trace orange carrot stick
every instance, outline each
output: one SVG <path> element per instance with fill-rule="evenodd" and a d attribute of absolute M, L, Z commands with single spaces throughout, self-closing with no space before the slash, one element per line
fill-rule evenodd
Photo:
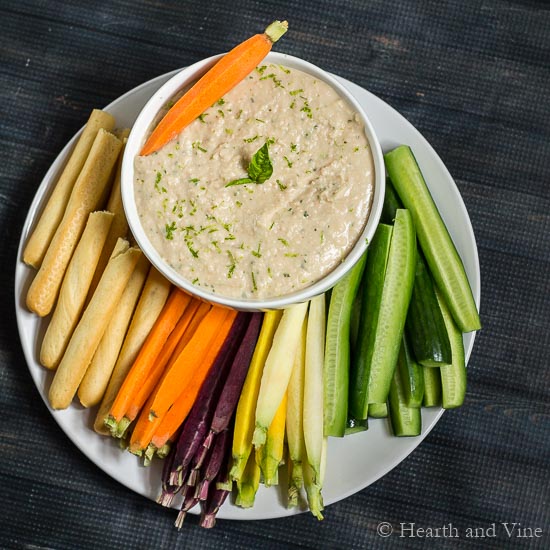
<path fill-rule="evenodd" d="M 163 416 L 151 418 L 146 412 L 150 409 L 154 400 L 153 395 L 146 405 L 132 435 L 130 446 L 132 452 L 139 452 L 147 448 L 157 433 L 165 434 L 162 438 L 164 443 L 176 432 L 185 419 L 192 407 L 202 384 L 216 360 L 228 336 L 235 321 L 236 316 L 234 312 L 226 317 L 219 331 L 203 359 L 198 364 L 189 379 L 187 384 L 182 385 L 182 390 L 174 403 Z M 139 425 L 143 416 L 143 425 Z"/>
<path fill-rule="evenodd" d="M 204 378 L 227 336 L 236 317 L 237 312 L 215 307 L 210 310 L 182 353 L 165 373 L 141 412 L 132 434 L 129 448 L 130 452 L 139 453 L 146 449 L 160 424 L 178 398 L 196 378 Z"/>
<path fill-rule="evenodd" d="M 156 429 L 151 441 L 155 448 L 159 449 L 169 441 L 172 441 L 175 434 L 189 413 L 197 397 L 203 383 L 210 370 L 213 366 L 222 347 L 214 344 L 209 350 L 190 381 L 183 390 L 173 405 L 164 416 Z M 235 322 L 235 318 L 232 316 L 225 319 L 220 332 L 223 336 L 223 343 L 227 339 L 232 326 Z"/>
<path fill-rule="evenodd" d="M 173 352 L 182 336 L 190 329 L 198 309 L 201 304 L 199 300 L 192 299 L 177 323 L 154 362 L 151 369 L 142 384 L 131 398 L 124 415 L 128 420 L 132 421 L 136 418 L 144 404 L 164 372 Z"/>
<path fill-rule="evenodd" d="M 199 307 L 192 320 L 188 328 L 185 332 L 180 340 L 178 341 L 176 346 L 168 361 L 167 368 L 170 368 L 172 364 L 177 358 L 188 343 L 205 317 L 212 307 L 212 305 L 205 302 L 201 302 Z"/>
<path fill-rule="evenodd" d="M 135 361 L 120 389 L 111 408 L 106 422 L 114 429 L 124 416 L 132 397 L 142 385 L 167 339 L 182 315 L 190 300 L 190 296 L 178 289 L 173 289 L 162 311 L 150 332 Z"/>
<path fill-rule="evenodd" d="M 238 45 L 225 55 L 192 86 L 175 104 L 167 113 L 147 140 L 141 151 L 140 155 L 147 155 L 157 150 L 175 137 L 188 125 L 241 81 L 261 62 L 270 51 L 272 46 L 286 31 L 288 27 L 287 22 L 276 21 L 267 27 L 264 33 L 255 35 Z"/>

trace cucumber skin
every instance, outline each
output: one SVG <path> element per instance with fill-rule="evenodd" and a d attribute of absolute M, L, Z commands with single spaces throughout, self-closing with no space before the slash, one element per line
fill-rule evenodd
<path fill-rule="evenodd" d="M 405 404 L 409 407 L 414 408 L 418 408 L 422 406 L 424 394 L 424 372 L 422 366 L 417 363 L 414 358 L 408 340 L 406 332 L 403 339 L 398 359 L 397 367 L 404 390 Z"/>
<path fill-rule="evenodd" d="M 387 399 L 402 340 L 408 307 L 410 302 L 414 280 L 414 274 L 416 262 L 416 244 L 415 231 L 410 212 L 405 209 L 397 210 L 388 259 L 379 313 L 369 369 L 368 398 L 368 403 L 385 403 Z"/>
<path fill-rule="evenodd" d="M 440 368 L 426 367 L 422 367 L 424 376 L 424 388 L 423 407 L 433 407 L 441 405 L 442 391 Z"/>
<path fill-rule="evenodd" d="M 358 331 L 353 353 L 350 372 L 349 403 L 350 415 L 357 419 L 366 419 L 368 415 L 368 392 L 369 369 L 371 359 L 379 307 L 382 294 L 387 258 L 393 230 L 392 226 L 380 223 L 369 247 L 365 269 L 363 274 L 360 319 Z"/>
<path fill-rule="evenodd" d="M 421 253 L 418 253 L 415 274 L 415 280 L 406 322 L 406 328 L 410 344 L 417 362 L 424 366 L 439 367 L 452 364 L 452 354 L 447 329 L 431 277 Z"/>
<path fill-rule="evenodd" d="M 405 398 L 404 389 L 399 374 L 396 369 L 393 376 L 390 387 L 389 396 L 389 411 L 390 421 L 394 435 L 399 437 L 408 436 L 418 436 L 421 432 L 421 408 L 416 408 L 408 407 L 405 402 Z"/>
<path fill-rule="evenodd" d="M 352 307 L 364 269 L 367 255 L 365 254 L 345 277 L 332 289 L 327 318 L 324 369 L 323 375 L 324 383 L 324 436 L 344 437 L 347 424 L 348 412 L 349 379 L 350 363 L 350 320 Z M 332 382 L 333 388 L 328 387 Z"/>
<path fill-rule="evenodd" d="M 448 366 L 443 366 L 440 368 L 442 395 L 442 406 L 445 410 L 459 407 L 463 404 L 466 392 L 467 376 L 465 361 L 465 354 L 462 334 L 456 325 L 439 290 L 436 288 L 436 296 L 441 307 L 442 315 L 448 331 L 452 353 L 452 364 Z"/>
<path fill-rule="evenodd" d="M 479 315 L 472 292 L 462 261 L 434 202 L 410 147 L 402 145 L 384 155 L 387 172 L 404 206 L 411 211 L 419 242 L 427 260 L 431 272 L 437 285 L 441 290 L 452 314 L 461 332 L 470 332 L 481 328 Z"/>

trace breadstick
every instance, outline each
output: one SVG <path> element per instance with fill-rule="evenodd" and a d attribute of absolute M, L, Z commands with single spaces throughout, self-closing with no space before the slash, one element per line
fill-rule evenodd
<path fill-rule="evenodd" d="M 170 282 L 161 275 L 155 268 L 151 267 L 128 331 L 105 393 L 98 411 L 94 424 L 94 430 L 98 433 L 105 435 L 110 433 L 104 423 L 116 396 L 124 380 L 136 358 L 143 344 L 160 313 L 167 299 L 171 286 Z"/>
<path fill-rule="evenodd" d="M 113 131 L 114 135 L 122 141 L 123 140 L 128 138 L 131 130 L 130 128 L 118 128 Z"/>
<path fill-rule="evenodd" d="M 49 389 L 49 397 L 50 405 L 55 409 L 63 409 L 69 406 L 89 365 L 138 260 L 142 252 L 137 248 L 130 248 L 127 241 L 120 239 L 115 248 L 95 293 L 75 329 Z"/>
<path fill-rule="evenodd" d="M 65 273 L 58 300 L 51 320 L 48 326 L 41 346 L 40 357 L 41 364 L 50 369 L 55 369 L 60 361 L 84 307 L 92 277 L 98 261 L 114 217 L 112 213 L 103 211 L 90 214 L 85 228 Z"/>
<path fill-rule="evenodd" d="M 91 114 L 47 203 L 26 245 L 23 255 L 23 262 L 38 269 L 42 262 L 52 238 L 62 218 L 74 185 L 85 163 L 99 129 L 110 130 L 115 126 L 115 119 L 108 113 L 95 109 Z"/>
<path fill-rule="evenodd" d="M 106 329 L 78 390 L 78 396 L 81 403 L 84 407 L 91 407 L 97 404 L 101 400 L 107 386 L 121 348 L 127 330 L 146 277 L 150 265 L 146 257 L 142 255 L 135 268 L 120 299 L 117 307 Z"/>
<path fill-rule="evenodd" d="M 65 271 L 78 241 L 83 231 L 89 213 L 96 209 L 110 179 L 111 172 L 116 161 L 122 145 L 118 139 L 107 131 L 100 129 L 96 137 L 84 166 L 75 184 L 61 222 L 57 228 L 40 268 L 31 284 L 27 296 L 27 307 L 42 317 L 49 314 L 56 300 Z"/>
<path fill-rule="evenodd" d="M 125 238 L 128 232 L 128 224 L 123 207 L 121 193 L 121 168 L 125 143 L 127 139 L 124 139 L 116 170 L 116 174 L 107 204 L 106 209 L 114 214 L 114 219 L 112 224 L 94 274 L 90 286 L 88 297 L 88 302 L 95 290 L 118 238 Z"/>

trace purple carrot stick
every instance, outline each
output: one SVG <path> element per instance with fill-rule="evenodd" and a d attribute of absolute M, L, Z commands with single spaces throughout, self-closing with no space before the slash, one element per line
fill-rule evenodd
<path fill-rule="evenodd" d="M 182 473 L 186 471 L 193 457 L 205 439 L 216 405 L 221 385 L 236 353 L 242 337 L 248 325 L 250 314 L 239 312 L 226 339 L 200 390 L 196 400 L 184 424 L 178 439 L 169 480 L 171 485 L 183 485 Z"/>
<path fill-rule="evenodd" d="M 181 529 L 188 511 L 194 507 L 198 501 L 198 500 L 195 496 L 193 491 L 188 491 L 184 498 L 182 505 L 175 522 L 175 526 L 179 529 Z"/>
<path fill-rule="evenodd" d="M 225 383 L 215 410 L 210 428 L 210 432 L 204 444 L 205 446 L 209 447 L 212 441 L 213 435 L 221 432 L 227 429 L 235 411 L 250 364 L 258 338 L 263 317 L 263 313 L 254 313 L 251 317 L 248 327 L 232 363 Z"/>
<path fill-rule="evenodd" d="M 164 460 L 162 475 L 162 491 L 157 501 L 161 505 L 168 507 L 170 506 L 175 496 L 179 489 L 179 487 L 170 483 L 170 473 L 171 473 L 174 455 L 174 452 L 170 452 Z"/>
<path fill-rule="evenodd" d="M 190 464 L 189 473 L 186 484 L 193 487 L 197 486 L 197 481 L 199 480 L 200 470 L 205 460 L 207 460 L 207 455 L 211 454 L 211 449 L 204 447 L 204 445 L 201 445 L 195 454 Z"/>
<path fill-rule="evenodd" d="M 215 440 L 212 446 L 212 451 L 207 462 L 202 475 L 202 479 L 197 487 L 198 500 L 206 500 L 211 482 L 216 478 L 225 460 L 226 455 L 227 455 L 231 438 L 228 430 L 225 430 L 216 436 Z"/>
<path fill-rule="evenodd" d="M 201 527 L 208 528 L 214 527 L 216 520 L 216 514 L 225 501 L 231 490 L 226 488 L 231 486 L 229 474 L 230 468 L 230 447 L 225 454 L 222 466 L 218 474 L 214 480 L 209 486 L 207 500 L 201 501 L 201 516 L 200 523 Z"/>

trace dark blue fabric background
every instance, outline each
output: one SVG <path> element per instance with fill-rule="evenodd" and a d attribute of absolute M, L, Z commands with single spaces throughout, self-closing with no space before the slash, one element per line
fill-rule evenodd
<path fill-rule="evenodd" d="M 477 0 L 406 1 L 394 0 L 244 1 L 96 1 L 0 0 L 0 222 L 2 252 L 0 342 L 0 548 L 384 548 L 388 546 L 407 548 L 517 547 L 550 548 L 549 477 L 550 445 L 550 168 L 550 5 L 547 1 Z M 464 408 L 447 413 L 420 447 L 397 468 L 366 490 L 328 508 L 321 524 L 308 514 L 285 519 L 247 523 L 222 521 L 210 532 L 200 529 L 192 517 L 179 534 L 172 525 L 176 515 L 133 493 L 105 475 L 72 445 L 47 412 L 27 371 L 16 330 L 13 299 L 13 274 L 21 228 L 33 195 L 50 164 L 94 107 L 101 107 L 145 80 L 227 49 L 275 18 L 289 18 L 292 29 L 276 49 L 307 59 L 372 91 L 407 117 L 432 143 L 456 180 L 470 214 L 478 243 L 481 266 L 483 326 L 470 361 L 468 394 Z M 485 540 L 380 538 L 375 530 L 381 521 L 427 528 L 451 524 L 463 533 L 467 527 L 488 527 L 496 521 L 498 538 Z M 545 531 L 542 539 L 508 539 L 499 522 L 513 522 Z"/>

